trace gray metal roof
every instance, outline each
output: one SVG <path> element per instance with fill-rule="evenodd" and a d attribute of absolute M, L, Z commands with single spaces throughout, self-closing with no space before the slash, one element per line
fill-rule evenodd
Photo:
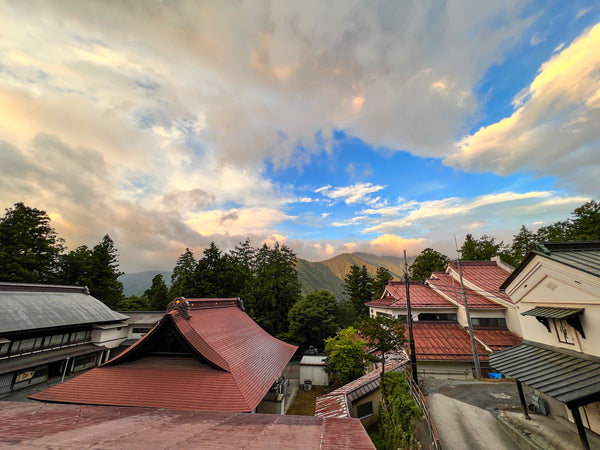
<path fill-rule="evenodd" d="M 565 404 L 570 408 L 600 400 L 600 358 L 530 342 L 525 343 L 500 351 L 492 353 L 489 357 L 490 365 L 507 376 L 514 378 Z"/>
<path fill-rule="evenodd" d="M 113 311 L 100 301 L 86 293 L 86 289 L 77 287 L 30 285 L 7 283 L 0 283 L 0 334 L 12 332 L 56 327 L 109 322 L 127 320 L 127 316 Z"/>
<path fill-rule="evenodd" d="M 520 314 L 526 316 L 542 317 L 546 318 L 565 319 L 578 314 L 584 311 L 584 308 L 571 308 L 549 307 L 541 307 L 537 306 L 532 309 Z"/>

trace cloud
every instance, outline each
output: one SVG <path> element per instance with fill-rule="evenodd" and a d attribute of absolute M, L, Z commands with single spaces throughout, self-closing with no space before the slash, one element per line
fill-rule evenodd
<path fill-rule="evenodd" d="M 444 160 L 446 164 L 466 170 L 487 171 L 491 170 L 502 175 L 531 169 L 538 176 L 557 176 L 560 183 L 584 194 L 595 195 L 600 191 L 600 160 L 597 156 L 600 149 L 600 99 L 600 23 L 585 32 L 571 44 L 542 65 L 530 86 L 515 99 L 516 110 L 512 115 L 480 129 L 475 133 L 462 139 L 458 145 L 455 153 Z"/>
<path fill-rule="evenodd" d="M 260 207 L 236 209 L 226 211 L 216 210 L 212 210 L 195 213 L 188 213 L 185 223 L 202 236 L 220 235 L 243 236 L 251 234 L 268 234 L 275 224 L 292 218 L 278 210 Z"/>
<path fill-rule="evenodd" d="M 381 254 L 396 256 L 402 256 L 405 250 L 408 255 L 416 255 L 425 248 L 427 244 L 427 240 L 423 238 L 413 239 L 405 239 L 399 236 L 391 234 L 385 234 L 379 236 L 371 241 L 370 240 L 370 245 L 374 252 Z"/>
<path fill-rule="evenodd" d="M 370 183 L 357 183 L 351 186 L 337 187 L 325 186 L 314 191 L 320 193 L 326 197 L 336 200 L 343 200 L 347 205 L 358 203 L 370 203 L 377 200 L 370 197 L 370 194 L 377 192 L 385 188 L 385 186 L 378 185 L 374 185 Z"/>

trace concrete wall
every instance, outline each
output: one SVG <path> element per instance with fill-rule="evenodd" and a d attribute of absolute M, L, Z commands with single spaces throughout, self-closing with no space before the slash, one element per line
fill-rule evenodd
<path fill-rule="evenodd" d="M 305 383 L 303 382 L 310 379 L 313 385 L 327 386 L 329 385 L 329 381 L 327 373 L 325 371 L 325 365 L 305 365 L 301 363 L 300 366 L 300 383 Z"/>
<path fill-rule="evenodd" d="M 474 364 L 466 362 L 444 361 L 417 361 L 417 370 L 419 376 L 429 377 L 439 379 L 447 379 L 472 380 Z"/>

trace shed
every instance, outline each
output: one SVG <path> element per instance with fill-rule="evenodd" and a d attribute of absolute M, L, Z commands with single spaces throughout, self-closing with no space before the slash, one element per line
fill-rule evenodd
<path fill-rule="evenodd" d="M 329 377 L 325 370 L 326 362 L 326 355 L 304 355 L 300 362 L 300 383 L 304 383 L 306 381 L 310 381 L 312 385 L 326 386 L 329 385 Z"/>

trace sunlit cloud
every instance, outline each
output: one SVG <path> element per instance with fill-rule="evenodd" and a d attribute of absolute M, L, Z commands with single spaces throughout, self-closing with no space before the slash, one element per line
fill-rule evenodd
<path fill-rule="evenodd" d="M 337 200 L 343 200 L 346 204 L 367 203 L 377 200 L 371 198 L 370 194 L 377 192 L 385 188 L 385 186 L 378 185 L 374 185 L 370 183 L 359 183 L 349 186 L 334 188 L 330 186 L 326 186 L 319 189 L 316 191 L 329 198 Z"/>
<path fill-rule="evenodd" d="M 425 248 L 427 244 L 427 240 L 423 238 L 413 239 L 406 239 L 396 235 L 390 234 L 384 234 L 370 241 L 370 245 L 375 253 L 396 256 L 402 256 L 405 250 L 408 255 L 413 255 L 418 254 L 421 250 Z"/>

